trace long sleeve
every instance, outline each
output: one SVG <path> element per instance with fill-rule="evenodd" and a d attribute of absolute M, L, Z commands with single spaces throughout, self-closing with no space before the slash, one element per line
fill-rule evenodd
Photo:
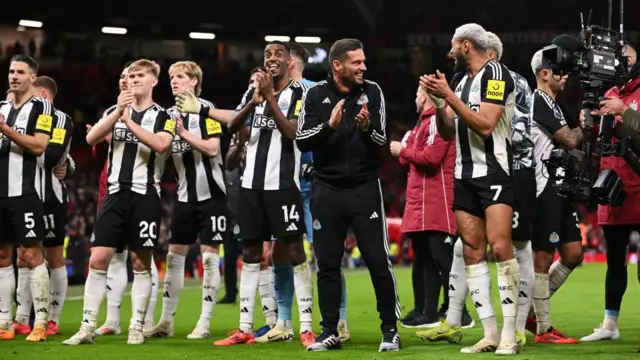
<path fill-rule="evenodd" d="M 385 145 L 387 141 L 386 126 L 386 112 L 384 95 L 380 87 L 377 83 L 369 81 L 368 83 L 373 87 L 372 94 L 367 105 L 370 116 L 369 128 L 367 130 L 373 143 L 381 147 Z"/>
<path fill-rule="evenodd" d="M 436 122 L 432 119 L 428 128 L 429 133 L 426 144 L 420 144 L 416 143 L 410 147 L 408 146 L 400 152 L 400 158 L 407 160 L 407 161 L 422 167 L 436 168 L 441 165 L 452 141 L 446 141 L 441 137 L 437 131 Z M 415 138 L 419 138 L 417 134 Z"/>
<path fill-rule="evenodd" d="M 325 140 L 334 133 L 335 130 L 329 126 L 328 120 L 324 121 L 320 118 L 320 114 L 314 100 L 318 97 L 314 95 L 320 90 L 315 86 L 306 92 L 303 98 L 300 112 L 298 120 L 298 126 L 296 134 L 296 142 L 301 152 L 313 151 L 316 148 Z"/>
<path fill-rule="evenodd" d="M 418 129 L 418 127 L 416 127 L 416 129 L 409 131 L 407 135 L 404 135 L 407 137 L 405 145 L 405 149 L 410 148 L 413 146 L 415 135 Z M 403 156 L 399 156 L 398 159 L 401 165 L 409 165 L 410 163 L 407 159 L 402 157 Z"/>

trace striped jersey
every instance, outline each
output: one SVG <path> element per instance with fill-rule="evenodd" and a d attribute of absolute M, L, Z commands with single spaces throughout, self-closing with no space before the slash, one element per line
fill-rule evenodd
<path fill-rule="evenodd" d="M 532 133 L 535 146 L 534 149 L 534 154 L 536 161 L 536 172 L 537 194 L 539 196 L 546 187 L 550 177 L 549 172 L 546 166 L 542 161 L 548 159 L 552 151 L 559 145 L 554 138 L 554 134 L 563 127 L 567 125 L 564 115 L 559 106 L 552 97 L 537 88 L 533 94 L 530 116 L 532 123 Z"/>
<path fill-rule="evenodd" d="M 456 135 L 456 156 L 455 179 L 467 179 L 483 177 L 492 174 L 500 169 L 510 175 L 512 165 L 511 124 L 514 112 L 516 94 L 513 80 L 507 67 L 494 61 L 489 61 L 476 75 L 472 76 L 465 74 L 455 88 L 455 93 L 472 111 L 479 112 L 482 103 L 490 103 L 504 106 L 504 110 L 499 119 L 491 135 L 485 138 L 468 127 L 464 120 L 455 113 Z"/>
<path fill-rule="evenodd" d="M 525 169 L 532 169 L 535 165 L 535 160 L 533 154 L 534 145 L 531 133 L 531 124 L 530 111 L 532 99 L 532 92 L 527 81 L 523 76 L 512 71 L 509 71 L 514 81 L 516 94 L 514 114 L 511 124 L 511 140 L 513 152 L 513 166 L 514 170 Z"/>
<path fill-rule="evenodd" d="M 160 188 L 159 184 L 164 170 L 167 154 L 158 154 L 142 143 L 126 126 L 123 122 L 118 121 L 114 127 L 108 153 L 107 174 L 107 190 L 109 194 L 116 193 L 122 189 L 129 189 L 136 193 L 144 195 L 155 192 L 160 196 Z M 175 137 L 175 122 L 165 109 L 155 103 L 145 110 L 139 112 L 129 107 L 131 119 L 147 131 L 153 133 L 165 132 Z M 103 119 L 117 108 L 114 106 L 105 112 Z"/>
<path fill-rule="evenodd" d="M 47 203 L 51 202 L 61 204 L 67 202 L 66 184 L 54 175 L 53 168 L 66 162 L 69 152 L 72 138 L 73 128 L 72 118 L 64 112 L 56 109 L 54 112 L 54 121 L 51 138 L 48 146 L 44 154 L 39 158 L 42 174 L 42 187 L 41 194 L 44 194 L 43 201 Z"/>
<path fill-rule="evenodd" d="M 207 200 L 211 198 L 225 198 L 225 191 L 222 154 L 220 150 L 215 157 L 210 158 L 195 149 L 187 142 L 176 135 L 172 144 L 172 160 L 178 176 L 178 202 L 198 202 Z M 220 138 L 223 132 L 221 124 L 216 120 L 196 114 L 181 114 L 175 106 L 167 110 L 174 120 L 183 119 L 184 129 L 197 137 L 203 139 Z M 201 104 L 213 108 L 213 104 L 203 99 L 198 98 Z"/>
<path fill-rule="evenodd" d="M 36 193 L 42 198 L 41 192 L 41 173 L 37 155 L 30 153 L 17 144 L 13 142 L 4 134 L 0 134 L 0 198 L 17 197 Z M 12 102 L 0 101 L 0 113 L 4 118 L 7 125 L 17 132 L 28 135 L 34 135 L 39 132 L 50 136 L 52 132 L 54 111 L 52 105 L 48 100 L 37 97 L 33 97 L 16 110 Z"/>
<path fill-rule="evenodd" d="M 255 107 L 250 116 L 250 135 L 246 145 L 246 157 L 241 186 L 248 189 L 271 190 L 287 189 L 294 186 L 300 189 L 300 153 L 295 141 L 282 135 L 277 126 L 272 111 L 266 101 Z M 296 81 L 290 81 L 288 85 L 276 95 L 276 101 L 285 117 L 290 120 L 298 118 L 302 105 L 302 98 L 308 87 Z M 236 111 L 242 110 L 250 101 L 254 93 L 255 88 L 251 87 L 245 93 Z"/>

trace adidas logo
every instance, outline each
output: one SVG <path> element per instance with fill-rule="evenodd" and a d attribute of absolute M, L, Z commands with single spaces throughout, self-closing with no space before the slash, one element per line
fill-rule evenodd
<path fill-rule="evenodd" d="M 217 234 L 217 235 L 213 237 L 213 240 L 216 241 L 223 241 L 223 239 L 220 233 Z"/>
<path fill-rule="evenodd" d="M 331 102 L 328 97 L 324 99 L 322 103 L 325 104 L 331 104 Z"/>
<path fill-rule="evenodd" d="M 298 229 L 295 225 L 294 223 L 291 223 L 287 228 L 286 230 L 289 231 L 297 231 Z"/>
<path fill-rule="evenodd" d="M 263 306 L 262 311 L 265 312 L 270 311 L 270 310 L 267 306 Z"/>
<path fill-rule="evenodd" d="M 378 213 L 374 211 L 372 215 L 371 214 L 370 219 L 374 219 L 379 218 L 378 214 L 376 214 Z"/>
<path fill-rule="evenodd" d="M 482 307 L 482 306 L 479 302 L 475 302 L 474 305 L 476 309 Z"/>
<path fill-rule="evenodd" d="M 46 236 L 46 238 L 54 238 L 56 237 L 54 233 L 51 231 L 50 230 Z"/>
<path fill-rule="evenodd" d="M 454 286 L 451 284 L 449 286 L 449 290 L 451 291 L 455 291 L 456 290 Z"/>
<path fill-rule="evenodd" d="M 307 314 L 312 314 L 312 308 L 310 307 L 302 311 L 302 313 Z"/>
<path fill-rule="evenodd" d="M 155 247 L 155 246 L 152 240 L 150 239 L 148 239 L 143 245 L 143 247 Z"/>
<path fill-rule="evenodd" d="M 36 313 L 48 313 L 48 310 L 45 308 L 40 308 L 36 310 Z"/>
<path fill-rule="evenodd" d="M 51 304 L 51 306 L 59 306 L 59 303 L 58 302 L 54 300 Z"/>
<path fill-rule="evenodd" d="M 524 298 L 528 298 L 528 297 L 524 291 L 520 291 L 519 293 L 519 297 Z"/>
<path fill-rule="evenodd" d="M 205 296 L 203 300 L 207 302 L 213 302 L 213 300 L 211 296 Z"/>
<path fill-rule="evenodd" d="M 514 304 L 514 303 L 511 299 L 507 297 L 507 298 L 504 299 L 501 303 L 505 305 L 510 304 Z"/>
<path fill-rule="evenodd" d="M 26 238 L 35 238 L 36 236 L 35 232 L 32 230 L 31 230 L 26 234 Z"/>
<path fill-rule="evenodd" d="M 247 313 L 249 312 L 247 308 L 245 307 L 244 307 L 239 311 L 242 313 Z"/>
<path fill-rule="evenodd" d="M 164 298 L 170 298 L 169 292 L 167 291 L 165 291 L 163 295 Z"/>
<path fill-rule="evenodd" d="M 108 285 L 106 285 L 106 287 L 107 291 L 111 291 L 113 289 Z"/>

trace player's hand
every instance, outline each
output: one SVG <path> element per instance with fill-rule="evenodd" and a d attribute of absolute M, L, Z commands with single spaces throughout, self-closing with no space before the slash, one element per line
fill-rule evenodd
<path fill-rule="evenodd" d="M 255 106 L 256 105 L 263 103 L 265 100 L 264 96 L 262 95 L 260 87 L 256 84 L 253 95 L 252 100 L 251 100 Z M 257 77 L 261 74 L 258 74 Z"/>
<path fill-rule="evenodd" d="M 134 99 L 132 92 L 129 90 L 123 90 L 118 97 L 117 106 L 117 110 L 121 113 L 125 112 L 124 110 L 129 107 L 132 103 Z"/>
<path fill-rule="evenodd" d="M 55 177 L 60 180 L 64 180 L 66 176 L 67 170 L 67 165 L 65 160 L 62 164 L 60 164 L 54 167 L 53 172 Z"/>
<path fill-rule="evenodd" d="M 182 117 L 178 117 L 176 121 L 176 133 L 177 135 L 181 135 L 185 130 Z"/>
<path fill-rule="evenodd" d="M 273 81 L 271 73 L 260 70 L 260 76 L 257 78 L 258 82 L 258 86 L 261 91 L 261 93 L 265 100 L 271 100 L 274 96 Z"/>
<path fill-rule="evenodd" d="M 428 96 L 430 100 L 437 109 L 441 108 L 445 106 L 445 101 L 441 98 L 438 97 L 432 93 L 431 94 L 428 90 L 429 83 L 433 81 L 438 81 L 435 75 L 422 75 L 419 81 L 420 87 Z M 448 88 L 448 83 L 447 86 Z"/>
<path fill-rule="evenodd" d="M 4 133 L 6 128 L 7 128 L 7 124 L 6 124 L 4 116 L 1 113 L 0 116 L 0 133 Z"/>
<path fill-rule="evenodd" d="M 452 91 L 449 86 L 446 78 L 444 74 L 437 70 L 436 74 L 428 76 L 424 79 L 424 87 L 428 94 L 440 99 L 444 99 L 452 93 Z"/>
<path fill-rule="evenodd" d="M 344 107 L 345 100 L 343 99 L 338 102 L 332 111 L 331 116 L 329 120 L 329 126 L 333 128 L 335 130 L 340 123 L 342 118 L 343 105 Z"/>
<path fill-rule="evenodd" d="M 611 99 L 600 101 L 600 112 L 605 115 L 622 115 L 629 107 L 623 103 L 621 99 L 617 98 L 611 98 Z"/>
<path fill-rule="evenodd" d="M 202 107 L 201 103 L 200 103 L 195 95 L 190 88 L 187 92 L 178 94 L 175 97 L 175 102 L 178 109 L 181 113 L 200 114 Z"/>
<path fill-rule="evenodd" d="M 358 126 L 361 131 L 365 131 L 368 129 L 370 121 L 370 113 L 368 112 L 367 103 L 364 103 L 359 113 L 356 115 L 355 120 Z"/>
<path fill-rule="evenodd" d="M 400 152 L 406 147 L 400 142 L 396 141 L 392 141 L 391 143 L 390 141 L 390 152 L 394 157 L 398 157 L 400 156 Z"/>
<path fill-rule="evenodd" d="M 89 124 L 86 124 L 86 127 L 85 125 L 87 133 L 92 129 L 93 125 Z"/>

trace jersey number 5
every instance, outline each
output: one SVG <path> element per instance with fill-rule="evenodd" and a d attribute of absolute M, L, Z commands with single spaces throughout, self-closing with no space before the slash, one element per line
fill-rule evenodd
<path fill-rule="evenodd" d="M 293 220 L 298 221 L 300 219 L 298 211 L 296 211 L 296 205 L 292 205 L 289 207 L 285 205 L 282 208 L 284 215 L 284 222 L 289 222 Z"/>

